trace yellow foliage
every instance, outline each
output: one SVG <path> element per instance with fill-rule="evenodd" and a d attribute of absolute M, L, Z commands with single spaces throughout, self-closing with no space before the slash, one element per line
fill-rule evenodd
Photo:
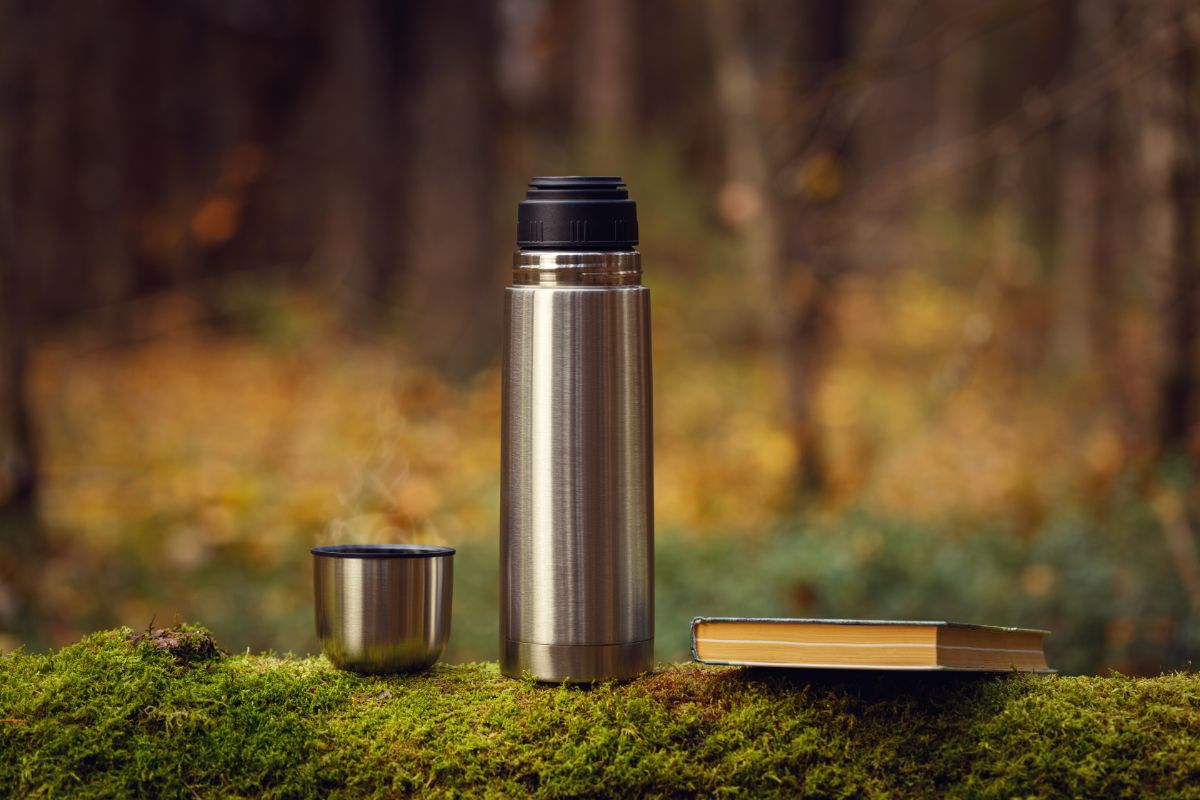
<path fill-rule="evenodd" d="M 236 233 L 239 222 L 238 218 L 240 210 L 237 204 L 229 197 L 218 195 L 205 201 L 191 218 L 190 228 L 193 235 L 201 244 L 212 246 L 220 244 L 228 240 Z"/>
<path fill-rule="evenodd" d="M 805 159 L 796 172 L 796 184 L 800 192 L 814 199 L 827 200 L 835 197 L 842 192 L 842 168 L 836 156 L 829 152 L 819 152 Z"/>
<path fill-rule="evenodd" d="M 43 509 L 47 526 L 96 561 L 130 552 L 129 536 L 151 537 L 144 550 L 180 571 L 197 571 L 231 553 L 258 568 L 296 575 L 291 597 L 303 595 L 307 574 L 296 566 L 313 543 L 338 540 L 458 543 L 497 536 L 500 382 L 495 367 L 458 386 L 406 359 L 403 343 L 387 339 L 346 341 L 314 322 L 317 332 L 287 352 L 262 342 L 169 323 L 172 315 L 193 319 L 197 311 L 183 305 L 147 310 L 148 325 L 162 334 L 134 346 L 97 349 L 63 339 L 36 353 L 33 391 L 46 475 Z M 917 518 L 955 514 L 989 518 L 1034 518 L 1065 487 L 1102 487 L 1117 477 L 1130 454 L 1112 419 L 1088 401 L 1094 382 L 1048 389 L 1005 359 L 1005 318 L 977 306 L 974 295 L 914 270 L 885 277 L 865 273 L 841 282 L 831 358 L 816 377 L 815 415 L 828 481 L 826 504 L 866 499 L 881 511 Z M 794 504 L 799 447 L 792 434 L 786 376 L 769 348 L 731 345 L 695 322 L 736 298 L 716 279 L 663 290 L 655 321 L 655 484 L 657 525 L 663 530 L 748 535 L 769 530 Z M 47 565 L 47 608 L 84 608 L 87 599 L 68 559 Z M 1022 591 L 1037 597 L 1053 590 L 1057 577 L 1034 564 L 1021 577 Z M 234 609 L 238 600 L 212 589 L 180 586 L 173 590 L 213 604 Z M 870 559 L 879 543 L 869 530 L 850 543 L 857 558 Z M 295 313 L 329 319 L 321 306 L 302 296 L 287 300 Z M 121 607 L 129 625 L 145 606 L 131 600 Z M 676 301 L 685 288 L 694 303 Z M 811 275 L 796 284 L 811 291 Z"/>

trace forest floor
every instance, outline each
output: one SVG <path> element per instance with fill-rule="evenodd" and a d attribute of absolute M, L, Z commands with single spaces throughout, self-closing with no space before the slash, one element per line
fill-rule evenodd
<path fill-rule="evenodd" d="M 9 796 L 476 796 L 856 796 L 1089 797 L 1160 796 L 1200 797 L 1200 677 L 1182 672 L 1151 678 L 787 672 L 667 664 L 638 681 L 587 688 L 554 687 L 502 678 L 495 664 L 438 665 L 422 676 L 367 677 L 338 671 L 322 658 L 223 653 L 203 629 L 182 627 L 146 636 L 124 629 L 100 632 L 51 654 L 11 654 L 0 659 L 0 791 Z"/>

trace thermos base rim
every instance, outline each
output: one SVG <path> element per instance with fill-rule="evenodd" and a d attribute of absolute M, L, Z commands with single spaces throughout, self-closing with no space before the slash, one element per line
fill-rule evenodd
<path fill-rule="evenodd" d="M 506 639 L 502 641 L 500 666 L 503 674 L 509 677 L 520 678 L 528 675 L 541 682 L 564 683 L 589 683 L 608 680 L 628 680 L 652 670 L 654 639 L 650 638 L 642 641 L 603 645 L 570 644 L 566 645 L 539 644 Z"/>

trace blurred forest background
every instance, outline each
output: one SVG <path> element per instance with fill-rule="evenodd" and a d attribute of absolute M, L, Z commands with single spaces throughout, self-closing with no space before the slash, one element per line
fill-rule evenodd
<path fill-rule="evenodd" d="M 646 277 L 654 298 L 659 659 L 684 659 L 693 614 L 752 614 L 943 618 L 1051 628 L 1051 664 L 1068 671 L 1160 672 L 1200 657 L 1200 152 L 1200 8 L 1187 0 L 708 0 L 444 0 L 424 3 L 296 0 L 100 0 L 82 3 L 0 1 L 0 648 L 57 646 L 101 626 L 202 621 L 231 649 L 314 650 L 308 546 L 333 541 L 430 541 L 459 547 L 451 660 L 496 657 L 500 313 L 523 186 L 532 174 L 621 174 L 639 203 Z"/>

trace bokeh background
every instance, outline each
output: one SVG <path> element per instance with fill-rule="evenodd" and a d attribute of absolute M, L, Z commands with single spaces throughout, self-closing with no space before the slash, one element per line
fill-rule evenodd
<path fill-rule="evenodd" d="M 621 174 L 638 202 L 654 325 L 659 659 L 684 659 L 693 614 L 940 618 L 1051 628 L 1050 661 L 1067 672 L 1161 672 L 1200 656 L 1200 312 L 1200 9 L 1187 0 L 775 0 L 444 0 L 440 2 L 221 0 L 2 1 L 0 5 L 0 503 L 0 648 L 58 646 L 96 628 L 201 621 L 231 650 L 314 651 L 308 547 L 332 541 L 434 541 L 459 547 L 451 661 L 496 657 L 500 317 L 519 200 L 532 174 Z"/>

